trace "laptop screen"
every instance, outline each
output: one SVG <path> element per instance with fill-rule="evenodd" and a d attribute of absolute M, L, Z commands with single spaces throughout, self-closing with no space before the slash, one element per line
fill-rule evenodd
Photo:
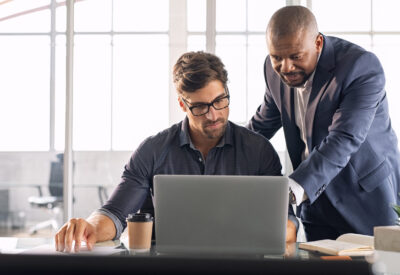
<path fill-rule="evenodd" d="M 285 241 L 288 206 L 288 177 L 276 176 L 224 176 L 180 175 L 156 175 L 154 179 L 154 199 L 156 226 L 157 251 L 161 253 L 186 253 L 190 252 L 197 253 L 283 254 L 285 249 Z"/>

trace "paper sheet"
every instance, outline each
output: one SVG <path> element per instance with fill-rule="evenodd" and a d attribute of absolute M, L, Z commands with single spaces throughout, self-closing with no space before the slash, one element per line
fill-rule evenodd
<path fill-rule="evenodd" d="M 74 250 L 69 253 L 56 251 L 55 248 L 54 244 L 47 244 L 45 245 L 41 245 L 34 248 L 23 251 L 21 254 L 29 254 L 62 255 L 74 254 L 87 255 L 110 255 L 120 253 L 124 251 L 125 251 L 125 249 L 117 248 L 114 246 L 94 246 L 92 250 L 90 251 L 87 247 L 87 246 L 82 244 L 79 252 L 75 252 Z"/>
<path fill-rule="evenodd" d="M 358 244 L 367 246 L 374 247 L 374 238 L 373 236 L 357 234 L 353 233 L 348 233 L 340 236 L 335 240 L 340 241 Z"/>
<path fill-rule="evenodd" d="M 8 237 L 9 238 L 3 237 L 1 238 L 0 239 L 0 253 L 16 253 L 22 251 L 16 249 L 18 241 L 18 238 Z"/>

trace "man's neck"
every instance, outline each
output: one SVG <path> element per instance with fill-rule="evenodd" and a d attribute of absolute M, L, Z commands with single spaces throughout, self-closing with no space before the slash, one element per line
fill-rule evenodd
<path fill-rule="evenodd" d="M 221 138 L 217 139 L 212 139 L 201 136 L 190 131 L 190 134 L 191 140 L 196 149 L 200 151 L 205 161 L 209 151 L 217 145 Z"/>

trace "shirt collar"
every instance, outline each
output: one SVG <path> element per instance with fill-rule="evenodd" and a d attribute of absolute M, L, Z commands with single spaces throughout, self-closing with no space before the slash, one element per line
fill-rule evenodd
<path fill-rule="evenodd" d="M 192 149 L 196 149 L 192 142 L 190 138 L 189 129 L 189 122 L 187 117 L 185 117 L 185 118 L 182 122 L 181 127 L 180 138 L 180 146 L 189 145 Z M 216 146 L 217 147 L 223 147 L 226 145 L 233 145 L 233 132 L 232 128 L 231 123 L 232 122 L 228 121 L 224 135 Z"/>
<path fill-rule="evenodd" d="M 192 145 L 190 138 L 188 127 L 188 119 L 189 118 L 185 117 L 181 124 L 180 140 L 180 146 L 183 146 L 188 144 Z"/>

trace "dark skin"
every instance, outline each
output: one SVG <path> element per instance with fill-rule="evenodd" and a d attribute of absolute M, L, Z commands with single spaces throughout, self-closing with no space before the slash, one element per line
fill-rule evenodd
<path fill-rule="evenodd" d="M 279 74 L 283 82 L 292 87 L 299 87 L 303 86 L 315 69 L 318 61 L 318 57 L 322 50 L 323 46 L 323 36 L 319 33 L 317 23 L 315 18 L 311 11 L 304 7 L 300 6 L 287 6 L 275 12 L 268 23 L 266 37 L 270 56 L 273 69 Z"/>
<path fill-rule="evenodd" d="M 305 30 L 300 30 L 293 34 L 285 36 L 278 39 L 271 33 L 268 33 L 267 40 L 268 47 L 270 54 L 272 67 L 280 76 L 283 81 L 288 85 L 292 87 L 300 87 L 306 82 L 316 67 L 319 53 L 322 51 L 323 43 L 323 38 L 321 34 L 315 35 Z"/>

